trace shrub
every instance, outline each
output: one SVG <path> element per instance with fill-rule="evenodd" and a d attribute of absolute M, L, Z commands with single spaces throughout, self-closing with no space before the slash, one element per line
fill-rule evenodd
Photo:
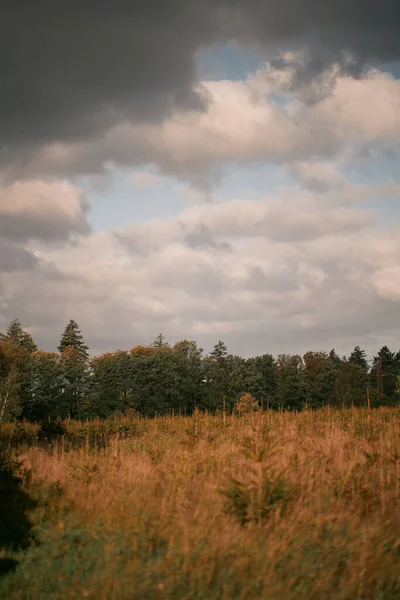
<path fill-rule="evenodd" d="M 259 410 L 259 405 L 256 399 L 249 393 L 246 393 L 241 396 L 240 400 L 236 403 L 235 408 L 235 412 L 239 415 L 244 415 L 251 414 Z"/>

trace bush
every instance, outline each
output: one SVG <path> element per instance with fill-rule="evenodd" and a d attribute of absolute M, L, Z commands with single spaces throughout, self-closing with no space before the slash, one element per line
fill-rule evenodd
<path fill-rule="evenodd" d="M 249 393 L 245 393 L 235 405 L 235 412 L 239 415 L 244 415 L 251 414 L 259 410 L 259 405 L 256 399 Z"/>

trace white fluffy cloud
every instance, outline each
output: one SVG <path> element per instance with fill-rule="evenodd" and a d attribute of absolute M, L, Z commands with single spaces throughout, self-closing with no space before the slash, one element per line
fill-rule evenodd
<path fill-rule="evenodd" d="M 48 241 L 69 239 L 73 234 L 84 234 L 89 232 L 90 228 L 86 215 L 89 205 L 83 190 L 61 181 L 24 180 L 0 187 L 0 237 L 8 237 L 14 240 L 23 240 L 38 239 Z"/>
<path fill-rule="evenodd" d="M 326 192 L 305 192 L 299 188 L 287 192 L 285 196 L 258 201 L 234 200 L 229 202 L 190 207 L 173 219 L 156 220 L 108 233 L 88 235 L 68 248 L 41 249 L 36 255 L 41 263 L 31 272 L 6 272 L 1 277 L 0 298 L 4 323 L 17 313 L 29 324 L 40 342 L 53 346 L 68 318 L 75 318 L 79 321 L 94 352 L 148 342 L 162 330 L 171 341 L 184 337 L 195 338 L 208 349 L 219 338 L 225 339 L 232 351 L 245 354 L 337 347 L 339 351 L 347 351 L 358 342 L 375 351 L 379 333 L 393 332 L 393 317 L 400 294 L 400 280 L 397 266 L 400 249 L 399 228 L 380 232 L 375 226 L 375 213 L 356 206 L 350 206 L 326 196 Z"/>

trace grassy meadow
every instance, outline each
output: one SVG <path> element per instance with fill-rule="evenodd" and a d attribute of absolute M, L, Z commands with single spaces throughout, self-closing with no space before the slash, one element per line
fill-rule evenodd
<path fill-rule="evenodd" d="M 91 598 L 98 600 L 187 599 L 388 600 L 400 598 L 400 408 L 356 409 L 305 411 L 298 413 L 265 411 L 243 416 L 202 414 L 148 419 L 132 416 L 95 422 L 65 422 L 55 436 L 40 436 L 38 426 L 26 423 L 4 424 L 0 430 L 3 449 L 0 485 L 0 598 L 10 600 L 57 600 Z"/>

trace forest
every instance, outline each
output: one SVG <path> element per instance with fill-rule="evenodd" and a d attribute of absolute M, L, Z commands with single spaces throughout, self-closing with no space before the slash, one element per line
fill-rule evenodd
<path fill-rule="evenodd" d="M 400 351 L 394 353 L 386 346 L 382 347 L 372 361 L 368 361 L 365 351 L 357 345 L 348 357 L 339 357 L 335 351 L 310 351 L 301 356 L 297 354 L 282 354 L 275 357 L 269 353 L 249 358 L 229 354 L 227 346 L 219 340 L 210 354 L 205 356 L 203 350 L 193 341 L 183 340 L 171 345 L 160 335 L 148 346 L 138 345 L 129 350 L 119 350 L 91 357 L 78 324 L 71 319 L 61 336 L 57 352 L 49 352 L 38 349 L 31 335 L 23 329 L 19 320 L 14 319 L 5 333 L 0 334 L 0 420 L 4 422 L 18 420 L 37 422 L 59 418 L 88 419 L 122 416 L 133 412 L 146 417 L 171 414 L 191 415 L 195 409 L 215 414 L 219 411 L 233 412 L 244 395 L 252 401 L 255 408 L 298 411 L 305 408 L 316 409 L 324 407 L 394 406 L 400 398 Z"/>

